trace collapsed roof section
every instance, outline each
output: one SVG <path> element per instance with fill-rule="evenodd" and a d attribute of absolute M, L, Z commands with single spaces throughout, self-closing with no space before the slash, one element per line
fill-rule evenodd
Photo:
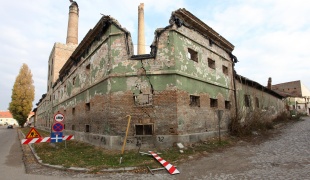
<path fill-rule="evenodd" d="M 113 24 L 125 33 L 127 42 L 127 53 L 130 59 L 134 60 L 154 58 L 156 57 L 158 39 L 162 32 L 170 28 L 175 24 L 179 27 L 184 26 L 193 29 L 209 40 L 210 44 L 215 44 L 223 49 L 229 54 L 232 59 L 234 63 L 238 62 L 237 58 L 231 53 L 234 49 L 234 45 L 233 45 L 218 33 L 202 21 L 188 11 L 184 7 L 172 12 L 169 22 L 170 25 L 164 28 L 159 28 L 155 31 L 155 35 L 154 40 L 151 46 L 151 50 L 150 54 L 133 55 L 133 44 L 131 38 L 130 32 L 125 28 L 120 25 L 118 21 L 110 16 L 103 16 L 99 21 L 94 28 L 89 30 L 89 31 L 68 60 L 61 69 L 59 73 L 59 77 L 58 81 L 63 79 L 67 75 L 68 75 L 71 67 L 78 64 L 78 63 L 85 54 L 87 54 L 93 42 L 99 40 L 103 33 L 105 33 L 109 26 Z"/>
<path fill-rule="evenodd" d="M 133 52 L 133 44 L 132 44 L 130 32 L 125 28 L 123 28 L 117 20 L 110 16 L 103 16 L 95 26 L 92 30 L 91 28 L 86 35 L 75 50 L 67 61 L 61 69 L 59 73 L 59 77 L 60 81 L 64 77 L 69 73 L 71 67 L 78 64 L 82 57 L 89 52 L 91 46 L 95 41 L 99 41 L 101 37 L 106 31 L 109 27 L 112 24 L 119 28 L 119 29 L 125 33 L 127 42 L 127 54 L 132 56 Z"/>
<path fill-rule="evenodd" d="M 238 63 L 237 57 L 232 54 L 232 52 L 234 49 L 234 45 L 232 44 L 210 27 L 198 18 L 192 14 L 184 8 L 180 8 L 172 13 L 169 22 L 170 25 L 164 28 L 158 28 L 155 32 L 155 37 L 153 42 L 151 46 L 151 52 L 149 56 L 147 55 L 136 55 L 131 57 L 131 59 L 143 59 L 153 57 L 157 56 L 156 55 L 157 47 L 157 43 L 160 35 L 166 30 L 170 28 L 175 24 L 178 27 L 184 26 L 188 28 L 193 29 L 204 37 L 209 40 L 210 44 L 214 44 L 226 51 L 230 56 L 234 63 Z"/>
<path fill-rule="evenodd" d="M 259 83 L 249 79 L 245 77 L 238 74 L 235 74 L 235 79 L 241 83 L 242 84 L 247 85 L 249 86 L 257 89 L 267 93 L 271 95 L 280 99 L 282 99 L 284 96 L 264 86 L 260 84 Z"/>
<path fill-rule="evenodd" d="M 190 28 L 194 29 L 211 41 L 211 43 L 215 44 L 222 48 L 231 53 L 234 49 L 234 45 L 233 45 L 218 33 L 206 24 L 191 13 L 184 8 L 180 8 L 172 13 L 171 17 L 169 21 L 170 24 L 174 24 L 174 23 L 179 27 L 183 25 Z"/>

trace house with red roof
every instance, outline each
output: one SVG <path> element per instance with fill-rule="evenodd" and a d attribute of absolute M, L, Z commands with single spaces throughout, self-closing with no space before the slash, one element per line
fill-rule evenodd
<path fill-rule="evenodd" d="M 8 111 L 0 111 L 0 126 L 7 125 L 18 125 L 18 124 L 17 120 L 15 120 L 10 112 L 11 111 L 6 110 Z"/>

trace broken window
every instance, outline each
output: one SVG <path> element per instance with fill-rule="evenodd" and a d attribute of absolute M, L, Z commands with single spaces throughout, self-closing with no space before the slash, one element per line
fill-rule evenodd
<path fill-rule="evenodd" d="M 86 103 L 85 105 L 85 109 L 86 111 L 90 111 L 90 103 Z"/>
<path fill-rule="evenodd" d="M 225 101 L 225 109 L 230 109 L 231 107 L 231 105 L 230 101 Z"/>
<path fill-rule="evenodd" d="M 208 59 L 208 64 L 209 68 L 214 69 L 215 69 L 215 61 L 209 58 Z"/>
<path fill-rule="evenodd" d="M 85 132 L 90 132 L 90 125 L 85 125 Z"/>
<path fill-rule="evenodd" d="M 150 94 L 138 94 L 140 95 L 133 96 L 135 104 L 136 105 L 143 106 L 148 105 L 152 105 L 152 95 Z"/>
<path fill-rule="evenodd" d="M 255 99 L 256 108 L 259 108 L 259 100 L 257 96 Z"/>
<path fill-rule="evenodd" d="M 190 95 L 190 106 L 195 107 L 193 106 L 200 107 L 200 97 L 198 96 Z"/>
<path fill-rule="evenodd" d="M 218 107 L 218 100 L 216 99 L 210 98 L 210 107 Z"/>
<path fill-rule="evenodd" d="M 194 61 L 197 62 L 198 62 L 198 52 L 193 50 L 193 49 L 188 48 L 188 57 L 189 59 Z"/>
<path fill-rule="evenodd" d="M 223 65 L 222 68 L 223 73 L 226 75 L 228 75 L 228 67 L 227 67 Z"/>
<path fill-rule="evenodd" d="M 75 115 L 75 108 L 72 108 L 72 115 Z"/>
<path fill-rule="evenodd" d="M 250 95 L 244 95 L 245 106 L 247 107 L 251 107 L 251 102 Z"/>
<path fill-rule="evenodd" d="M 136 135 L 153 135 L 153 124 L 136 124 L 135 127 Z"/>

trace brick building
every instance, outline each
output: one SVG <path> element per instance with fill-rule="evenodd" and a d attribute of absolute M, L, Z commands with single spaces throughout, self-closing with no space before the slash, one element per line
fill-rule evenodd
<path fill-rule="evenodd" d="M 275 91 L 285 97 L 286 101 L 287 109 L 291 111 L 291 113 L 295 113 L 298 112 L 300 113 L 309 115 L 310 113 L 310 92 L 308 88 L 299 80 L 295 81 L 294 81 L 271 85 L 271 90 Z"/>
<path fill-rule="evenodd" d="M 56 42 L 49 58 L 49 73 L 47 91 L 38 102 L 36 116 L 36 127 L 43 129 L 50 130 L 54 114 L 58 112 L 65 114 L 65 134 L 74 134 L 76 139 L 107 148 L 120 149 L 127 126 L 127 115 L 131 115 L 131 121 L 127 143 L 127 148 L 134 148 L 141 143 L 143 147 L 170 147 L 177 142 L 189 143 L 196 142 L 216 135 L 219 129 L 218 112 L 222 112 L 220 127 L 223 132 L 227 131 L 230 118 L 238 112 L 249 113 L 256 109 L 265 109 L 272 117 L 283 111 L 284 106 L 282 96 L 259 84 L 234 73 L 234 66 L 238 59 L 232 54 L 234 46 L 210 27 L 185 9 L 178 9 L 172 13 L 168 26 L 156 30 L 150 53 L 134 55 L 133 45 L 130 32 L 125 29 L 112 16 L 103 16 L 78 45 L 72 43 L 62 44 Z M 78 14 L 78 5 L 74 2 L 69 8 Z M 75 18 L 79 18 L 73 13 Z M 255 106 L 250 103 L 255 102 Z"/>

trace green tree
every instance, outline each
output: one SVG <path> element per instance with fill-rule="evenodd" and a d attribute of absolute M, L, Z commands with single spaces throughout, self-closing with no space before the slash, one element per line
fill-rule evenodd
<path fill-rule="evenodd" d="M 32 103 L 34 99 L 35 88 L 34 88 L 31 70 L 28 68 L 27 64 L 23 64 L 15 81 L 12 91 L 11 101 L 9 105 L 9 109 L 13 116 L 17 121 L 21 127 L 24 127 L 24 125 L 27 120 L 28 116 L 31 111 L 32 107 Z"/>

